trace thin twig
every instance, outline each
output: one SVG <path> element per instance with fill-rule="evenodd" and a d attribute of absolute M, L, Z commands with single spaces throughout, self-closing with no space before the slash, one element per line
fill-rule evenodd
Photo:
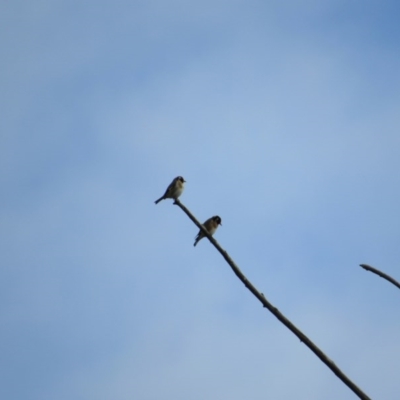
<path fill-rule="evenodd" d="M 357 386 L 336 366 L 334 362 L 327 357 L 313 342 L 294 325 L 275 307 L 269 302 L 263 294 L 259 292 L 245 276 L 227 253 L 190 212 L 178 199 L 174 204 L 178 205 L 199 229 L 203 231 L 206 236 L 223 257 L 230 266 L 235 274 L 243 283 L 246 287 L 262 304 L 266 308 L 281 322 L 299 338 L 322 362 L 326 364 L 329 369 L 362 400 L 372 400 Z"/>
<path fill-rule="evenodd" d="M 390 282 L 394 285 L 398 287 L 400 290 L 400 283 L 390 276 L 372 267 L 366 264 L 360 264 L 361 267 L 367 271 L 373 272 L 382 278 L 385 279 Z"/>

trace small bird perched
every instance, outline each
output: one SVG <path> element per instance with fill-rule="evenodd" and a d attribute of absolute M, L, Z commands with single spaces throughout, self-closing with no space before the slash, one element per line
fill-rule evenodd
<path fill-rule="evenodd" d="M 218 216 L 214 216 L 205 221 L 203 225 L 209 233 L 211 235 L 213 235 L 216 231 L 218 227 L 218 225 L 222 225 L 222 221 L 220 217 Z M 203 232 L 201 229 L 195 239 L 194 246 L 196 246 L 199 241 L 206 236 Z"/>
<path fill-rule="evenodd" d="M 170 198 L 175 200 L 179 199 L 178 198 L 182 193 L 184 189 L 184 183 L 186 182 L 182 176 L 179 176 L 175 178 L 174 179 L 168 187 L 165 192 L 164 195 L 154 202 L 157 204 L 162 200 Z"/>

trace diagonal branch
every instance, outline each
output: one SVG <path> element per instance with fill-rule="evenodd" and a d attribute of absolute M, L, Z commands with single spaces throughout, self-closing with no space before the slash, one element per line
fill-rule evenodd
<path fill-rule="evenodd" d="M 192 221 L 199 229 L 203 231 L 206 236 L 223 257 L 230 266 L 236 275 L 246 287 L 262 304 L 266 308 L 282 323 L 300 339 L 322 362 L 326 364 L 329 369 L 362 400 L 372 400 L 357 386 L 336 366 L 334 362 L 327 357 L 313 342 L 294 325 L 275 307 L 267 300 L 263 294 L 259 292 L 245 276 L 227 253 L 199 222 L 185 206 L 177 199 L 174 204 L 178 205 L 182 210 Z"/>
<path fill-rule="evenodd" d="M 390 282 L 394 285 L 398 287 L 400 290 L 400 283 L 390 276 L 372 267 L 366 264 L 360 264 L 361 267 L 367 271 L 373 272 L 382 278 L 385 279 Z"/>

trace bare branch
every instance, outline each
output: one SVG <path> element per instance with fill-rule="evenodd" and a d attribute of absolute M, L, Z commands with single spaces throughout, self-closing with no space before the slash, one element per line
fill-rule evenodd
<path fill-rule="evenodd" d="M 360 264 L 361 267 L 367 271 L 373 272 L 382 278 L 385 279 L 390 282 L 394 285 L 398 287 L 400 290 L 400 283 L 390 276 L 372 267 L 366 264 Z"/>
<path fill-rule="evenodd" d="M 243 283 L 246 287 L 262 304 L 266 308 L 282 323 L 300 339 L 322 362 L 326 364 L 329 369 L 362 400 L 372 400 L 357 386 L 336 366 L 334 362 L 327 357 L 313 342 L 294 325 L 275 307 L 267 300 L 263 293 L 260 293 L 245 276 L 227 253 L 190 212 L 179 200 L 176 200 L 174 204 L 178 205 L 199 229 L 201 229 L 209 240 L 219 252 L 230 266 L 235 274 Z"/>

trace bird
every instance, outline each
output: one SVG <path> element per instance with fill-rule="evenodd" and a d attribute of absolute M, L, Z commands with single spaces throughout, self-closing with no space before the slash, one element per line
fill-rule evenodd
<path fill-rule="evenodd" d="M 175 200 L 179 199 L 178 198 L 182 193 L 184 189 L 184 183 L 186 182 L 182 176 L 179 176 L 173 179 L 173 180 L 166 190 L 163 196 L 159 198 L 159 199 L 155 201 L 155 204 L 157 204 L 162 200 L 170 198 Z"/>
<path fill-rule="evenodd" d="M 222 225 L 222 221 L 220 217 L 218 216 L 214 216 L 205 221 L 203 225 L 209 233 L 211 235 L 213 235 L 216 231 L 218 227 L 218 225 Z M 202 230 L 200 230 L 195 239 L 194 246 L 196 246 L 199 241 L 206 236 Z"/>

